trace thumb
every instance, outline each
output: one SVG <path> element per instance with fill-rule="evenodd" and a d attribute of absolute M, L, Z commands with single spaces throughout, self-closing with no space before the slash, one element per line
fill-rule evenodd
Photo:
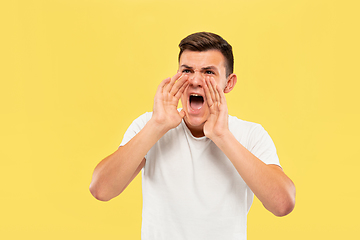
<path fill-rule="evenodd" d="M 186 115 L 184 110 L 182 109 L 179 113 L 182 119 L 183 117 L 184 119 L 185 115 Z"/>

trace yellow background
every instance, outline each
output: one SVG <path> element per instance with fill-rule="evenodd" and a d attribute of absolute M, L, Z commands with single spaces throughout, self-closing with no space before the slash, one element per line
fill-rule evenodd
<path fill-rule="evenodd" d="M 239 79 L 236 88 L 227 95 L 229 113 L 245 120 L 261 123 L 275 141 L 282 166 L 298 187 L 295 211 L 283 218 L 272 216 L 256 199 L 248 217 L 248 239 L 359 239 L 359 139 L 360 132 L 359 93 L 359 55 L 359 1 L 307 0 L 286 1 L 282 0 L 195 1 L 97 0 L 12 0 L 0 2 L 0 107 L 0 239 L 140 239 L 141 215 L 141 179 L 139 175 L 122 195 L 106 203 L 95 200 L 88 191 L 93 169 L 98 162 L 117 148 L 125 131 L 134 118 L 151 109 L 155 90 L 161 80 L 174 74 L 177 69 L 178 42 L 184 37 L 196 31 L 210 31 L 220 34 L 233 45 L 235 57 L 235 70 Z"/>

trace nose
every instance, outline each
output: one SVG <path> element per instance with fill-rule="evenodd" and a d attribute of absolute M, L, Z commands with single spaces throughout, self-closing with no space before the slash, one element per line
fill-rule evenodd
<path fill-rule="evenodd" d="M 202 76 L 202 74 L 198 72 L 194 72 L 189 78 L 189 84 L 190 86 L 195 88 L 198 87 L 202 88 L 204 83 L 204 76 Z"/>

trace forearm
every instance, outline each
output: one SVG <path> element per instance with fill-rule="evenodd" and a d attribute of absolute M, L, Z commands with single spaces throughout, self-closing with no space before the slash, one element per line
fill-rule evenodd
<path fill-rule="evenodd" d="M 119 148 L 112 154 L 101 161 L 96 167 L 94 171 L 92 181 L 90 185 L 90 191 L 97 199 L 105 201 L 112 199 L 122 192 L 128 184 L 147 153 L 156 142 L 162 137 L 165 132 L 159 125 L 154 123 L 154 121 L 150 120 L 139 133 L 135 136 L 125 145 Z"/>
<path fill-rule="evenodd" d="M 178 113 L 177 108 L 180 96 L 188 85 L 187 76 L 182 77 L 181 72 L 177 72 L 172 78 L 168 78 L 162 81 L 157 90 L 154 100 L 154 105 L 152 117 L 140 132 L 129 141 L 125 146 L 121 147 L 111 155 L 100 162 L 94 171 L 92 181 L 90 185 L 90 190 L 94 197 L 100 200 L 106 201 L 120 194 L 126 187 L 141 169 L 146 154 L 157 141 L 169 130 L 179 125 L 185 114 L 183 110 Z"/>
<path fill-rule="evenodd" d="M 285 174 L 279 166 L 273 165 L 267 165 L 255 156 L 237 141 L 237 140 L 229 131 L 220 137 L 213 140 L 218 147 L 223 151 L 230 160 L 242 178 L 267 209 L 277 216 L 284 216 L 291 212 L 295 203 L 295 188 L 293 183 Z"/>

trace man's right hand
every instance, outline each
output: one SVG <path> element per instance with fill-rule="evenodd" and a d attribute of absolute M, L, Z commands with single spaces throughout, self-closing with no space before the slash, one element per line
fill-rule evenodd
<path fill-rule="evenodd" d="M 101 161 L 96 167 L 94 171 L 92 181 L 90 185 L 90 190 L 93 196 L 98 199 L 104 201 L 108 201 L 121 193 L 135 177 L 140 171 L 145 164 L 145 155 L 158 140 L 169 130 L 178 126 L 185 115 L 184 111 L 178 112 L 177 108 L 178 102 L 182 94 L 188 85 L 188 76 L 182 75 L 178 73 L 171 78 L 165 79 L 159 86 L 155 96 L 153 114 L 151 120 L 126 144 L 118 149 L 112 154 Z"/>
<path fill-rule="evenodd" d="M 152 120 L 163 130 L 164 134 L 171 129 L 177 127 L 180 123 L 185 115 L 184 110 L 178 111 L 177 108 L 179 100 L 184 91 L 189 84 L 187 75 L 183 75 L 180 71 L 172 77 L 173 78 L 168 78 L 162 81 L 157 90 L 155 95 Z"/>

